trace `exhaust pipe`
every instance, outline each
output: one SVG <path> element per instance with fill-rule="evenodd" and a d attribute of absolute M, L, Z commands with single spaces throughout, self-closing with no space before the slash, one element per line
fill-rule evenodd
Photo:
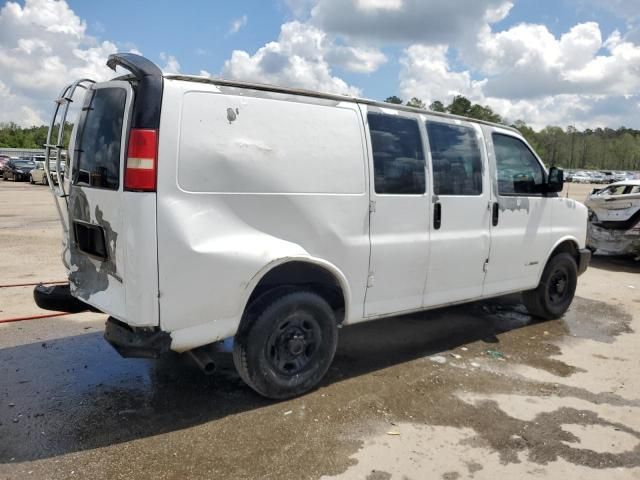
<path fill-rule="evenodd" d="M 191 358 L 202 371 L 205 375 L 210 375 L 214 373 L 216 369 L 215 363 L 209 354 L 204 347 L 200 347 L 187 352 Z"/>

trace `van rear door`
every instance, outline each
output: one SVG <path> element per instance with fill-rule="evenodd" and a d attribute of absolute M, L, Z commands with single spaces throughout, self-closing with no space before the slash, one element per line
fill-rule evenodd
<path fill-rule="evenodd" d="M 156 192 L 125 191 L 125 169 L 131 120 L 134 107 L 134 89 L 129 81 L 110 81 L 94 85 L 87 91 L 78 121 L 74 146 L 71 156 L 68 210 L 69 218 L 69 277 L 72 293 L 83 301 L 124 322 L 137 326 L 158 325 L 157 280 Z"/>

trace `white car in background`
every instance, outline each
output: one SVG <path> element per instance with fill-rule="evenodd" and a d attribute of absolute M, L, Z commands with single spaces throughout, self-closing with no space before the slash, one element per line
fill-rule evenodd
<path fill-rule="evenodd" d="M 45 171 L 44 164 L 44 159 L 36 161 L 36 167 L 30 173 L 30 177 L 29 179 L 31 184 L 37 184 L 48 185 L 48 179 Z M 57 169 L 55 161 L 52 160 L 50 163 L 50 169 L 52 173 L 52 177 L 55 184 L 57 184 L 57 177 L 56 173 Z M 65 163 L 61 162 L 62 173 L 64 171 Z"/>
<path fill-rule="evenodd" d="M 582 171 L 577 171 L 572 177 L 572 181 L 575 183 L 582 183 L 586 184 L 588 183 L 592 183 L 592 179 L 590 175 L 586 172 Z"/>

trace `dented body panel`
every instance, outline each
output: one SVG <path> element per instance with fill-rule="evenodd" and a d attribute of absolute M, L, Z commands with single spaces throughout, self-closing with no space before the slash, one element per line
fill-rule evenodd
<path fill-rule="evenodd" d="M 369 255 L 369 201 L 365 184 L 367 167 L 364 143 L 364 130 L 357 105 L 347 103 L 288 101 L 277 96 L 225 95 L 215 86 L 168 80 L 165 87 L 159 149 L 158 198 L 158 238 L 161 327 L 172 333 L 174 350 L 185 350 L 235 334 L 250 294 L 261 277 L 277 264 L 297 260 L 323 263 L 343 278 L 346 289 L 345 324 L 361 319 Z M 328 143 L 325 136 L 316 134 L 322 128 L 335 142 Z"/>

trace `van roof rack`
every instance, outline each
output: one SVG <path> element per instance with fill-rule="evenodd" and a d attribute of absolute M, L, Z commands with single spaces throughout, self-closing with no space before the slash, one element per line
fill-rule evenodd
<path fill-rule="evenodd" d="M 355 102 L 387 109 L 432 115 L 445 118 L 476 123 L 497 127 L 512 131 L 521 134 L 518 130 L 512 126 L 451 114 L 444 112 L 438 112 L 427 109 L 422 109 L 399 104 L 395 104 L 364 98 L 347 95 L 326 93 L 302 89 L 259 83 L 198 76 L 178 74 L 164 75 L 164 78 L 171 79 L 233 87 L 245 88 L 254 90 L 295 95 L 339 101 Z"/>

